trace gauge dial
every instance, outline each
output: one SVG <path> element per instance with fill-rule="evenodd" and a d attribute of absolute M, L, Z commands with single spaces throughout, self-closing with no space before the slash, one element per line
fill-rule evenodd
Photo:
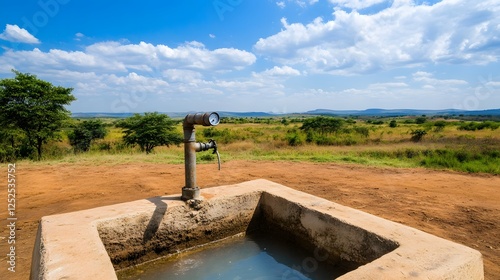
<path fill-rule="evenodd" d="M 214 126 L 218 125 L 220 121 L 220 117 L 219 117 L 218 113 L 214 112 L 209 115 L 209 121 L 210 125 Z"/>

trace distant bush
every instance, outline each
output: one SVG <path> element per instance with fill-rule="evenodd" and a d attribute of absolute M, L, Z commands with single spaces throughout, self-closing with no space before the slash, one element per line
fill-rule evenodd
<path fill-rule="evenodd" d="M 444 121 L 436 121 L 436 123 L 435 121 L 433 125 L 434 127 L 434 131 L 437 132 L 441 132 L 443 130 L 447 123 Z"/>
<path fill-rule="evenodd" d="M 420 163 L 422 166 L 429 167 L 434 167 L 445 168 L 469 172 L 485 172 L 495 174 L 500 174 L 500 149 L 477 148 L 460 149 L 456 150 L 452 149 L 436 149 L 426 156 Z"/>
<path fill-rule="evenodd" d="M 288 131 L 286 135 L 286 140 L 289 146 L 296 146 L 303 145 L 305 142 L 305 140 L 301 133 L 295 129 Z"/>
<path fill-rule="evenodd" d="M 211 127 L 204 130 L 203 131 L 203 136 L 207 139 L 216 139 L 216 141 L 220 143 L 225 144 L 233 143 L 239 141 L 243 141 L 250 137 L 248 131 L 237 131 L 231 130 L 227 128 L 221 129 L 217 129 L 213 127 Z"/>
<path fill-rule="evenodd" d="M 314 118 L 306 119 L 303 123 L 302 127 L 299 129 L 309 132 L 315 132 L 324 135 L 326 134 L 337 133 L 341 130 L 344 125 L 344 121 L 341 119 L 329 117 L 316 117 Z"/>
<path fill-rule="evenodd" d="M 418 124 L 424 124 L 427 120 L 427 118 L 425 117 L 418 117 L 415 119 L 415 123 Z"/>
<path fill-rule="evenodd" d="M 362 127 L 356 126 L 355 128 L 354 126 L 354 131 L 358 134 L 363 135 L 361 136 L 368 137 L 369 135 L 369 129 L 366 127 Z"/>
<path fill-rule="evenodd" d="M 411 132 L 411 139 L 412 141 L 417 142 L 421 141 L 422 139 L 427 133 L 425 130 L 419 129 L 417 129 Z"/>
<path fill-rule="evenodd" d="M 215 160 L 215 156 L 213 154 L 209 153 L 205 153 L 201 155 L 200 155 L 199 159 L 202 161 L 211 161 Z"/>
<path fill-rule="evenodd" d="M 380 120 L 368 120 L 367 123 L 376 125 L 380 125 L 384 124 L 384 121 Z"/>
<path fill-rule="evenodd" d="M 100 120 L 89 120 L 78 123 L 68 134 L 68 138 L 71 146 L 73 146 L 75 152 L 85 152 L 89 150 L 92 143 L 94 141 L 97 139 L 102 139 L 106 136 L 107 132 L 104 123 Z"/>
<path fill-rule="evenodd" d="M 495 130 L 500 127 L 500 123 L 499 122 L 489 121 L 485 121 L 483 122 L 466 122 L 460 123 L 459 127 L 457 128 L 460 130 L 471 131 L 482 130 L 488 128 L 492 130 Z"/>

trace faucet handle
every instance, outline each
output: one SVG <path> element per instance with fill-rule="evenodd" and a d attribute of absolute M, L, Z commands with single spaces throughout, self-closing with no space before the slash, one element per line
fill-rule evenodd
<path fill-rule="evenodd" d="M 213 148 L 213 153 L 211 154 L 215 154 L 217 155 L 218 163 L 218 170 L 221 170 L 221 165 L 220 154 L 219 154 L 216 141 L 212 139 L 211 140 L 210 138 L 209 143 Z"/>

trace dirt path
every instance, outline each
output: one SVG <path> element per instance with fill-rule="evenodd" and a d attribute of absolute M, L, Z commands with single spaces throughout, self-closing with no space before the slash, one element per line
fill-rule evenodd
<path fill-rule="evenodd" d="M 207 187 L 237 183 L 258 178 L 264 178 L 323 198 L 395 221 L 471 247 L 481 251 L 484 257 L 486 279 L 500 279 L 500 200 L 500 176 L 470 175 L 461 173 L 433 171 L 422 169 L 401 169 L 366 167 L 356 165 L 316 164 L 312 163 L 232 161 L 224 164 L 220 173 L 213 164 L 198 165 L 198 184 L 202 187 Z M 7 272 L 6 255 L 8 251 L 6 221 L 6 199 L 2 199 L 0 214 L 1 220 L 0 249 L 1 254 L 0 279 L 28 279 L 34 241 L 39 219 L 43 216 L 80 210 L 167 194 L 178 194 L 183 185 L 184 177 L 183 165 L 145 164 L 86 166 L 68 164 L 51 166 L 17 166 L 17 223 L 16 242 L 17 264 L 15 273 Z M 2 165 L 0 178 L 7 178 L 6 166 Z M 1 197 L 7 198 L 6 188 L 2 188 Z"/>

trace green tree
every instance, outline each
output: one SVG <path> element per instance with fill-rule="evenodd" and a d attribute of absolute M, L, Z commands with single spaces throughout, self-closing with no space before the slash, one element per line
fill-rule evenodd
<path fill-rule="evenodd" d="M 435 127 L 434 131 L 436 132 L 440 132 L 444 130 L 444 128 L 446 125 L 447 124 L 446 121 L 443 121 L 442 120 L 434 122 L 433 126 Z"/>
<path fill-rule="evenodd" d="M 22 131 L 14 127 L 11 124 L 7 126 L 0 128 L 0 162 L 14 161 L 20 154 L 21 152 L 21 146 L 25 138 Z"/>
<path fill-rule="evenodd" d="M 76 99 L 71 93 L 73 89 L 55 86 L 48 82 L 39 79 L 34 75 L 27 73 L 23 73 L 13 70 L 16 78 L 0 80 L 0 125 L 3 127 L 11 126 L 22 131 L 26 138 L 25 144 L 28 150 L 36 150 L 37 159 L 40 160 L 42 156 L 42 146 L 50 140 L 57 137 L 57 132 L 61 129 L 63 122 L 69 119 L 69 112 L 64 106 L 69 104 Z"/>
<path fill-rule="evenodd" d="M 303 131 L 309 132 L 313 131 L 319 133 L 323 135 L 325 134 L 336 133 L 340 131 L 344 124 L 344 121 L 341 119 L 329 117 L 320 117 L 322 116 L 313 118 L 306 119 L 300 129 L 305 130 Z"/>
<path fill-rule="evenodd" d="M 426 119 L 425 115 L 421 116 L 423 117 L 418 117 L 415 119 L 415 123 L 418 124 L 423 124 L 427 121 L 427 117 Z"/>
<path fill-rule="evenodd" d="M 427 134 L 427 131 L 426 131 L 422 129 L 417 129 L 413 131 L 412 130 L 411 135 L 412 135 L 411 140 L 415 142 L 417 142 L 421 141 L 423 137 Z"/>
<path fill-rule="evenodd" d="M 398 126 L 397 122 L 395 121 L 397 120 L 391 120 L 389 124 L 389 127 L 394 128 Z"/>
<path fill-rule="evenodd" d="M 182 137 L 174 131 L 175 129 L 175 122 L 166 115 L 155 112 L 153 113 L 145 113 L 144 115 L 136 114 L 133 116 L 123 120 L 117 123 L 117 127 L 124 129 L 123 141 L 128 145 L 138 145 L 142 151 L 145 151 L 148 155 L 155 147 L 164 145 L 168 146 L 172 144 L 179 145 L 182 141 Z"/>
<path fill-rule="evenodd" d="M 77 124 L 72 131 L 68 132 L 68 137 L 71 145 L 74 147 L 75 151 L 85 152 L 89 150 L 92 143 L 95 139 L 102 139 L 107 135 L 107 131 L 103 122 L 99 120 L 88 120 Z"/>

